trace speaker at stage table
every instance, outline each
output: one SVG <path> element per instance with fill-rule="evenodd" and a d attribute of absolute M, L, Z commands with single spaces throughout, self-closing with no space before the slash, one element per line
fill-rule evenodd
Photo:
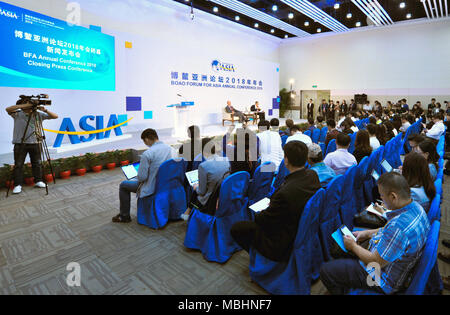
<path fill-rule="evenodd" d="M 231 113 L 232 116 L 235 116 L 239 118 L 239 122 L 242 123 L 246 120 L 245 115 L 240 111 L 236 109 L 231 105 L 231 101 L 227 101 L 227 105 L 225 108 L 226 113 Z"/>
<path fill-rule="evenodd" d="M 260 108 L 259 103 L 257 100 L 254 105 L 251 106 L 250 110 L 251 112 L 255 112 L 258 116 L 260 121 L 266 120 L 265 119 L 265 112 Z"/>

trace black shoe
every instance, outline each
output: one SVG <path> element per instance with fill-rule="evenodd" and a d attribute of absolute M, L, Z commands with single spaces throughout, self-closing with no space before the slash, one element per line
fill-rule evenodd
<path fill-rule="evenodd" d="M 448 240 L 444 239 L 443 241 L 442 239 L 442 243 L 445 247 L 450 248 L 450 240 Z"/>
<path fill-rule="evenodd" d="M 438 253 L 438 258 L 445 262 L 445 263 L 450 264 L 450 255 L 445 255 L 441 253 Z"/>
<path fill-rule="evenodd" d="M 131 222 L 131 218 L 130 216 L 124 217 L 119 214 L 119 215 L 116 216 L 112 218 L 112 222 L 117 223 L 127 223 Z"/>

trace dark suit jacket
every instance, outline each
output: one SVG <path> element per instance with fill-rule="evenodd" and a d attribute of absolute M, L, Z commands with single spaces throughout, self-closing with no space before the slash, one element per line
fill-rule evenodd
<path fill-rule="evenodd" d="M 299 222 L 305 206 L 308 201 L 321 186 L 316 172 L 309 170 L 303 169 L 288 175 L 279 189 L 272 195 L 269 208 L 256 214 L 255 221 L 259 228 L 255 241 L 258 245 L 258 251 L 264 256 L 274 261 L 287 261 L 292 251 L 297 232 Z"/>
<path fill-rule="evenodd" d="M 314 103 L 308 103 L 307 106 L 308 111 L 313 111 L 314 109 Z"/>

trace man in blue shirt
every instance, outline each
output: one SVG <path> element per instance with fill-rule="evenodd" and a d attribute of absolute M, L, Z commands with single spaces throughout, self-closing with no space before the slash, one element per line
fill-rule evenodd
<path fill-rule="evenodd" d="M 320 183 L 323 188 L 327 186 L 330 181 L 337 175 L 334 170 L 327 166 L 323 161 L 323 154 L 321 148 L 318 144 L 313 143 L 308 145 L 308 162 L 311 166 L 310 169 L 316 172 L 319 178 Z"/>
<path fill-rule="evenodd" d="M 149 148 L 142 154 L 138 171 L 137 179 L 124 181 L 120 185 L 119 193 L 120 203 L 120 214 L 112 218 L 112 221 L 116 223 L 127 223 L 131 222 L 130 213 L 130 206 L 131 192 L 136 193 L 138 198 L 143 198 L 152 195 L 155 190 L 156 177 L 161 164 L 174 157 L 174 151 L 170 146 L 160 141 L 155 130 L 151 129 L 147 129 L 142 132 L 141 137 L 143 141 Z"/>
<path fill-rule="evenodd" d="M 361 231 L 353 233 L 356 238 L 356 243 L 350 236 L 344 236 L 344 244 L 347 250 L 353 253 L 357 259 L 338 259 L 325 263 L 321 269 L 321 279 L 331 294 L 345 294 L 350 289 L 369 289 L 386 294 L 393 294 L 406 289 L 409 285 L 412 271 L 422 254 L 430 227 L 427 216 L 422 207 L 411 199 L 409 184 L 403 176 L 395 172 L 382 174 L 377 183 L 381 198 L 387 208 L 393 210 L 385 214 L 389 222 L 381 229 Z M 364 248 L 357 243 L 370 239 L 368 250 Z"/>

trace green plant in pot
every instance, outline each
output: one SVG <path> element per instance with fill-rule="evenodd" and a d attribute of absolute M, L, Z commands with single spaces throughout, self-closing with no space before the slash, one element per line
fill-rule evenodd
<path fill-rule="evenodd" d="M 8 182 L 11 182 L 12 180 L 12 168 L 10 165 L 6 164 L 4 164 L 4 166 L 0 168 L 0 188 L 4 183 L 7 187 L 8 186 Z"/>
<path fill-rule="evenodd" d="M 51 162 L 45 161 L 43 161 L 43 169 L 44 173 L 43 173 L 46 183 L 52 183 L 55 177 L 55 168 L 54 161 L 49 161 Z M 51 170 L 50 165 L 50 164 L 51 163 L 52 168 Z M 52 170 L 53 168 L 53 173 L 52 175 Z"/>
<path fill-rule="evenodd" d="M 74 167 L 75 171 L 78 176 L 84 176 L 87 170 L 86 167 L 86 160 L 85 156 L 77 156 L 79 157 L 74 157 Z"/>
<path fill-rule="evenodd" d="M 61 159 L 59 167 L 60 172 L 59 174 L 61 179 L 67 179 L 69 178 L 71 174 L 71 170 L 73 161 L 69 158 L 65 159 Z"/>
<path fill-rule="evenodd" d="M 29 186 L 33 186 L 34 184 L 34 179 L 32 171 L 32 168 L 30 163 L 25 163 L 23 167 L 24 180 L 26 185 Z"/>
<path fill-rule="evenodd" d="M 119 161 L 122 167 L 123 166 L 127 165 L 131 162 L 128 160 L 130 159 L 131 151 L 130 149 L 125 149 L 127 150 L 121 150 L 118 152 L 119 160 Z"/>
<path fill-rule="evenodd" d="M 101 158 L 98 154 L 94 153 L 86 153 L 85 156 L 87 165 L 91 168 L 93 172 L 97 173 L 101 171 L 102 167 Z"/>
<path fill-rule="evenodd" d="M 117 155 L 116 155 L 115 151 L 108 151 L 103 153 L 103 157 L 106 164 L 106 167 L 111 170 L 112 169 L 114 169 L 116 165 L 116 159 Z"/>

